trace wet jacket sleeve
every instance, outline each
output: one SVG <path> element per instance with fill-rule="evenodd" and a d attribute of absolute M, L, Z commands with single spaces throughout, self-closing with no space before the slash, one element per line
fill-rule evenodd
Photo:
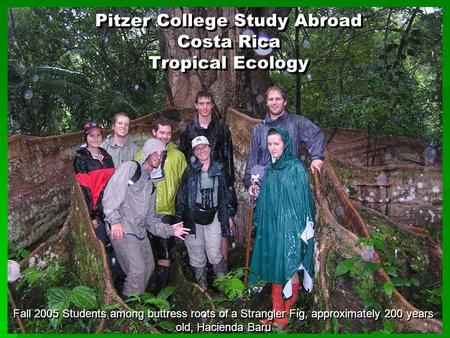
<path fill-rule="evenodd" d="M 184 155 L 187 163 L 189 163 L 189 158 L 190 154 L 191 144 L 189 144 L 188 135 L 188 130 L 187 126 L 183 127 L 185 128 L 181 131 L 180 136 L 180 140 L 179 149 Z"/>
<path fill-rule="evenodd" d="M 105 221 L 112 225 L 119 223 L 124 224 L 120 212 L 120 208 L 125 199 L 126 193 L 128 186 L 128 180 L 135 174 L 137 163 L 129 161 L 124 163 L 118 168 L 110 179 L 105 189 L 102 200 L 104 213 L 105 217 Z"/>
<path fill-rule="evenodd" d="M 223 147 L 223 151 L 224 165 L 226 165 L 225 171 L 227 175 L 227 183 L 228 187 L 234 186 L 235 178 L 234 168 L 233 151 L 233 146 L 232 142 L 231 133 L 227 125 L 223 124 L 223 141 L 224 139 Z"/>
<path fill-rule="evenodd" d="M 162 223 L 160 219 L 154 216 L 154 214 L 153 214 L 146 219 L 145 224 L 146 229 L 154 235 L 163 238 L 168 238 L 172 236 L 174 236 L 174 231 L 172 225 L 167 225 L 169 224 Z"/>
<path fill-rule="evenodd" d="M 229 186 L 224 189 L 225 191 L 226 205 L 227 209 L 227 213 L 229 217 L 233 217 L 236 215 L 237 209 L 237 199 L 236 192 L 234 186 Z"/>
<path fill-rule="evenodd" d="M 96 215 L 95 211 L 93 207 L 92 198 L 91 187 L 92 185 L 91 178 L 88 173 L 87 167 L 85 163 L 79 155 L 74 160 L 73 165 L 76 178 L 79 183 L 83 193 L 89 213 L 91 220 L 95 219 Z"/>
<path fill-rule="evenodd" d="M 176 201 L 176 215 L 177 222 L 186 220 L 185 214 L 188 208 L 188 169 L 186 168 L 183 173 L 178 191 Z"/>
<path fill-rule="evenodd" d="M 326 144 L 326 135 L 319 127 L 309 120 L 303 117 L 299 125 L 300 131 L 300 137 L 307 147 L 312 160 L 320 159 L 323 160 L 325 156 L 323 155 Z"/>
<path fill-rule="evenodd" d="M 254 127 L 250 143 L 248 157 L 245 170 L 244 177 L 244 185 L 247 190 L 251 185 L 251 171 L 254 166 L 258 164 L 260 156 L 260 142 L 257 133 L 257 127 Z"/>

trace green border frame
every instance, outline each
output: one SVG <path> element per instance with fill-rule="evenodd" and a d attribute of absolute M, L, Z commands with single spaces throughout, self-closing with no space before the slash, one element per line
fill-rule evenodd
<path fill-rule="evenodd" d="M 8 7 L 142 7 L 174 7 L 178 6 L 201 7 L 241 7 L 245 6 L 258 7 L 269 7 L 274 6 L 274 1 L 262 0 L 166 0 L 90 0 L 7 0 L 0 5 L 0 31 L 1 37 L 0 41 L 2 54 L 0 54 L 1 64 L 3 70 L 0 82 L 1 104 L 0 119 L 7 122 L 0 125 L 0 136 L 4 141 L 0 145 L 0 153 L 5 162 L 0 167 L 0 182 L 7 182 L 8 177 L 7 168 L 8 134 L 7 119 L 8 110 L 7 81 L 8 38 L 7 13 Z M 443 144 L 448 145 L 450 141 L 448 132 L 450 117 L 445 114 L 448 110 L 447 98 L 444 94 L 449 87 L 449 63 L 445 56 L 449 57 L 450 40 L 449 35 L 449 17 L 446 11 L 448 7 L 444 1 L 430 0 L 381 0 L 377 1 L 369 0 L 343 0 L 339 2 L 327 0 L 296 0 L 280 0 L 276 5 L 286 7 L 304 6 L 317 7 L 410 7 L 418 6 L 423 7 L 443 7 L 443 60 L 442 67 L 443 75 L 442 79 L 443 103 Z M 4 224 L 0 229 L 0 238 L 5 238 L 0 247 L 0 277 L 6 281 L 7 264 L 8 212 L 7 204 L 8 198 L 8 191 L 6 183 L 0 187 L 0 224 Z M 24 336 L 31 336 L 35 337 L 46 336 L 59 337 L 61 334 L 29 334 L 23 335 L 7 333 L 8 305 L 6 283 L 0 283 L 0 335 L 9 337 Z M 445 229 L 448 201 L 443 199 L 443 249 L 444 253 L 442 286 L 448 279 L 449 266 L 446 265 L 446 245 L 449 239 L 449 232 Z M 447 332 L 448 316 L 447 309 L 449 293 L 444 287 L 442 291 L 443 301 L 443 333 Z M 447 171 L 448 162 L 447 157 L 448 151 L 443 145 L 443 172 Z M 443 197 L 450 179 L 443 174 Z M 90 334 L 71 334 L 70 337 L 81 337 L 90 336 Z M 114 334 L 115 337 L 129 336 L 126 334 Z M 198 334 L 195 336 L 207 336 L 204 334 Z M 421 334 L 412 334 L 411 336 L 418 336 Z M 431 336 L 441 336 L 436 333 Z M 245 334 L 232 334 L 236 336 Z M 105 336 L 113 336 L 111 333 Z M 179 334 L 171 334 L 172 337 Z M 312 334 L 306 336 L 318 336 Z"/>

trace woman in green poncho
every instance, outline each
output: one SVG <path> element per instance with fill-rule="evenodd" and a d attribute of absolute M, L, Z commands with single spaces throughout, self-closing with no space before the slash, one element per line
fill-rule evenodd
<path fill-rule="evenodd" d="M 290 136 L 284 129 L 276 128 L 271 128 L 268 133 L 267 145 L 273 161 L 266 168 L 260 194 L 257 201 L 253 225 L 256 231 L 255 244 L 252 252 L 250 282 L 255 283 L 262 280 L 272 283 L 272 302 L 274 311 L 284 311 L 287 316 L 291 307 L 296 302 L 299 291 L 299 279 L 297 271 L 303 270 L 303 285 L 306 291 L 312 291 L 314 236 L 313 224 L 315 215 L 313 201 L 309 183 L 308 174 L 303 165 L 292 153 Z M 289 320 L 285 317 L 276 319 L 270 324 L 287 326 Z M 263 323 L 270 323 L 266 319 Z M 282 300 L 284 295 L 286 300 Z"/>

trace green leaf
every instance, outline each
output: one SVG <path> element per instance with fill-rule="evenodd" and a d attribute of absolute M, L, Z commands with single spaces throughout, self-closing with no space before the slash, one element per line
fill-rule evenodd
<path fill-rule="evenodd" d="M 384 266 L 384 271 L 385 269 L 386 273 L 392 277 L 398 277 L 397 269 L 396 267 L 391 265 L 392 266 Z"/>
<path fill-rule="evenodd" d="M 59 308 L 60 304 L 61 303 L 65 302 L 70 303 L 70 301 L 69 290 L 65 288 L 54 287 L 47 290 L 47 294 L 48 306 L 50 308 Z"/>
<path fill-rule="evenodd" d="M 340 327 L 339 322 L 336 318 L 336 317 L 332 316 L 334 317 L 331 318 L 332 328 L 333 333 L 339 333 Z"/>
<path fill-rule="evenodd" d="M 96 296 L 93 290 L 85 286 L 78 286 L 69 292 L 69 296 L 72 303 L 79 308 L 84 309 L 91 309 L 96 308 L 97 304 Z"/>
<path fill-rule="evenodd" d="M 337 265 L 334 276 L 335 278 L 344 274 L 345 274 L 350 271 L 350 269 L 354 266 L 355 262 L 355 260 L 353 259 L 348 259 L 343 261 L 342 261 Z"/>
<path fill-rule="evenodd" d="M 243 294 L 245 288 L 243 283 L 240 279 L 234 278 L 230 278 L 227 282 L 225 286 L 225 292 L 227 296 L 230 300 L 233 300 L 237 298 Z"/>
<path fill-rule="evenodd" d="M 384 333 L 393 333 L 396 327 L 394 323 L 392 321 L 386 320 L 383 323 L 383 329 Z"/>
<path fill-rule="evenodd" d="M 166 321 L 162 321 L 157 324 L 157 326 L 158 326 L 165 330 L 169 332 L 176 332 L 176 324 L 173 322 Z"/>
<path fill-rule="evenodd" d="M 364 262 L 364 266 L 365 270 L 371 274 L 375 272 L 378 269 L 379 265 L 379 264 L 371 262 Z"/>
<path fill-rule="evenodd" d="M 357 246 L 362 243 L 366 245 L 372 245 L 373 241 L 372 239 L 364 237 L 362 237 L 358 238 L 355 242 L 355 246 Z"/>
<path fill-rule="evenodd" d="M 53 306 L 47 306 L 52 309 L 57 309 L 58 311 L 58 316 L 52 316 L 50 320 L 52 327 L 56 330 L 58 329 L 64 318 L 63 313 L 64 309 L 69 309 L 70 305 L 70 304 L 69 300 L 62 300 L 60 301 L 51 305 Z"/>
<path fill-rule="evenodd" d="M 170 305 L 168 301 L 167 300 L 154 297 L 152 298 L 146 299 L 146 303 L 154 305 L 159 309 L 166 309 L 166 310 L 170 309 Z"/>
<path fill-rule="evenodd" d="M 392 282 L 388 281 L 389 282 L 384 283 L 383 288 L 384 292 L 390 297 L 391 297 L 394 289 L 394 284 Z"/>
<path fill-rule="evenodd" d="M 108 312 L 114 310 L 119 309 L 121 308 L 121 304 L 117 303 L 113 303 L 111 304 L 110 304 L 106 306 L 105 305 L 104 311 Z"/>
<path fill-rule="evenodd" d="M 378 239 L 378 238 L 374 240 L 374 245 L 375 249 L 379 250 L 380 251 L 384 251 L 385 247 L 384 239 Z"/>
<path fill-rule="evenodd" d="M 23 271 L 22 275 L 24 276 L 30 285 L 33 285 L 44 275 L 45 271 L 43 270 L 39 270 L 33 267 L 30 267 Z"/>
<path fill-rule="evenodd" d="M 166 299 L 172 295 L 175 292 L 176 288 L 172 286 L 169 286 L 165 288 L 158 293 L 157 297 L 161 299 Z"/>
<path fill-rule="evenodd" d="M 230 272 L 229 275 L 233 277 L 234 278 L 241 279 L 245 274 L 245 267 L 240 267 L 242 268 L 238 268 Z"/>

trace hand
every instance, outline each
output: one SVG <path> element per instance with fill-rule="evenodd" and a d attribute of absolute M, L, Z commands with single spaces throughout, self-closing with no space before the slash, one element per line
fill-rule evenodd
<path fill-rule="evenodd" d="M 118 240 L 122 239 L 125 232 L 121 223 L 118 223 L 111 226 L 111 239 L 114 240 Z"/>
<path fill-rule="evenodd" d="M 260 189 L 258 185 L 254 183 L 249 187 L 248 192 L 251 195 L 249 196 L 257 197 L 259 195 Z"/>
<path fill-rule="evenodd" d="M 231 235 L 234 234 L 235 230 L 235 226 L 234 219 L 233 217 L 229 217 L 229 223 L 230 231 Z"/>
<path fill-rule="evenodd" d="M 179 239 L 183 240 L 185 239 L 181 236 L 188 234 L 190 231 L 190 229 L 188 228 L 184 228 L 183 226 L 183 222 L 180 222 L 172 225 L 174 232 L 174 236 L 179 238 Z"/>
<path fill-rule="evenodd" d="M 98 225 L 98 223 L 96 219 L 92 219 L 94 220 L 91 220 L 93 228 L 96 229 L 97 229 Z"/>
<path fill-rule="evenodd" d="M 323 161 L 319 159 L 315 159 L 317 160 L 313 160 L 310 165 L 310 169 L 314 175 L 315 171 L 317 171 L 319 173 L 320 173 L 323 165 Z"/>

